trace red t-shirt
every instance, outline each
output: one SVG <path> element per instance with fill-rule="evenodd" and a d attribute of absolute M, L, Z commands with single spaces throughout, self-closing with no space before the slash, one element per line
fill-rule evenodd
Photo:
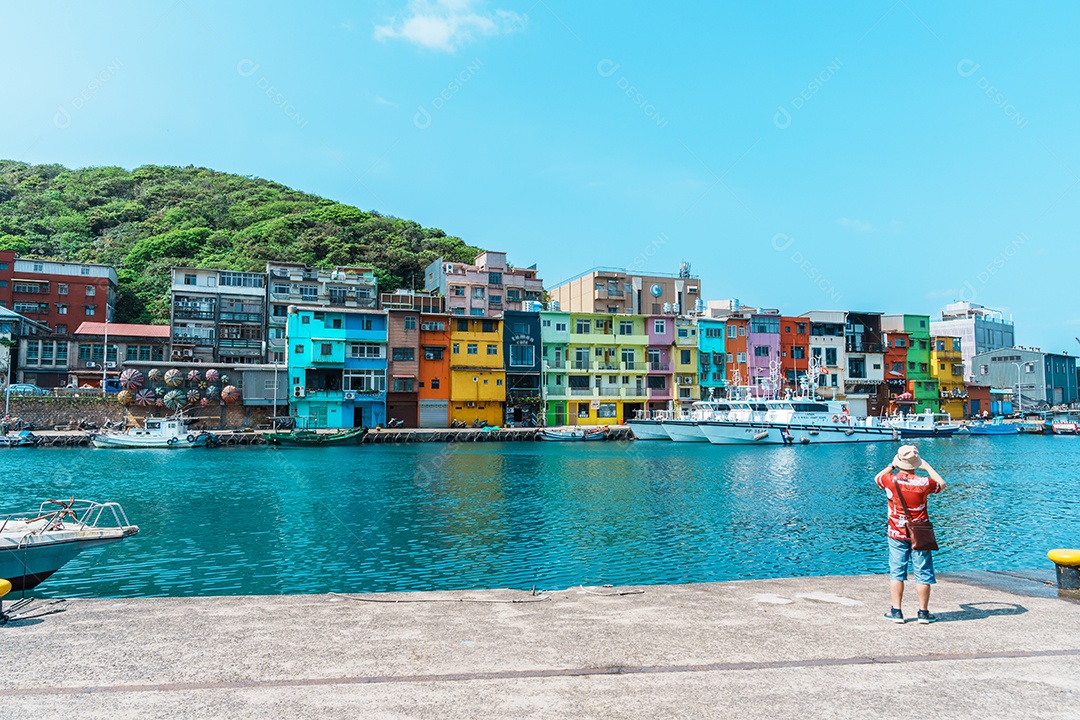
<path fill-rule="evenodd" d="M 941 486 L 933 479 L 900 470 L 894 473 L 886 473 L 877 479 L 877 485 L 885 490 L 888 498 L 888 537 L 907 542 L 906 526 L 907 522 L 903 507 L 894 494 L 894 480 L 902 493 L 912 519 L 928 521 L 927 499 L 929 494 L 941 492 Z"/>

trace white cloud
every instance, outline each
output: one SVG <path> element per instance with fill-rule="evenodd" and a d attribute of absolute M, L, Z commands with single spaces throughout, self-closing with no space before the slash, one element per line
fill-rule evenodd
<path fill-rule="evenodd" d="M 876 232 L 876 228 L 872 224 L 855 219 L 841 217 L 836 220 L 837 224 L 851 229 L 858 233 Z"/>
<path fill-rule="evenodd" d="M 374 35 L 377 40 L 401 39 L 429 49 L 447 52 L 452 52 L 475 37 L 503 35 L 520 28 L 525 22 L 525 17 L 512 12 L 497 9 L 490 12 L 479 11 L 477 0 L 409 0 L 405 16 L 393 18 L 388 24 L 375 26 Z"/>
<path fill-rule="evenodd" d="M 393 107 L 397 107 L 397 103 L 387 99 L 380 96 L 376 96 L 372 99 L 375 104 L 388 106 Z"/>

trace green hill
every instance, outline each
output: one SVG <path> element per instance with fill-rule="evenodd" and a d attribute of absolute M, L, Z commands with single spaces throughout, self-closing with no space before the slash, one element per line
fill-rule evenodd
<path fill-rule="evenodd" d="M 437 229 L 420 227 L 417 223 L 364 211 L 267 181 L 192 167 L 142 166 L 130 172 L 113 166 L 72 170 L 58 165 L 36 165 L 0 160 L 0 249 L 16 250 L 20 256 L 114 265 L 121 283 L 116 313 L 118 322 L 168 323 L 170 267 L 180 265 L 254 271 L 263 270 L 268 259 L 324 266 L 367 264 L 376 268 L 382 290 L 393 290 L 415 281 L 420 286 L 424 266 L 440 256 L 455 261 L 471 261 L 479 251 Z"/>

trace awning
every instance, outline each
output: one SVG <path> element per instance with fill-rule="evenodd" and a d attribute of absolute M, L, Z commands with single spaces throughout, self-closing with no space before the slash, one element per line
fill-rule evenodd
<path fill-rule="evenodd" d="M 392 378 L 399 379 L 415 379 L 415 375 L 404 375 L 394 374 L 393 373 Z"/>

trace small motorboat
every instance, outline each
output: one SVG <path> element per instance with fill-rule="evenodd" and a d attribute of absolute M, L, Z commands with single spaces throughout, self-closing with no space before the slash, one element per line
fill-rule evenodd
<path fill-rule="evenodd" d="M 608 427 L 587 428 L 572 427 L 568 428 L 543 429 L 538 432 L 540 439 L 550 441 L 598 441 L 603 440 L 607 437 L 608 431 Z"/>
<path fill-rule="evenodd" d="M 296 429 L 289 432 L 272 432 L 265 435 L 268 444 L 276 446 L 321 446 L 347 443 L 351 441 L 359 443 L 367 432 L 367 428 L 361 427 L 331 432 L 321 432 L 309 429 Z"/>
<path fill-rule="evenodd" d="M 1051 423 L 1051 429 L 1054 435 L 1080 435 L 1080 425 L 1076 421 L 1066 420 L 1056 420 Z"/>
<path fill-rule="evenodd" d="M 933 413 L 929 411 L 918 414 L 893 416 L 881 422 L 884 426 L 898 430 L 901 438 L 924 437 L 948 437 L 958 432 L 961 428 L 960 424 L 954 422 L 949 414 L 941 413 Z"/>
<path fill-rule="evenodd" d="M 35 511 L 0 515 L 0 577 L 10 581 L 13 590 L 22 591 L 35 587 L 87 548 L 119 541 L 137 534 L 140 530 L 137 526 L 130 524 L 121 506 L 114 502 L 101 503 L 73 498 L 69 501 L 48 500 Z"/>
<path fill-rule="evenodd" d="M 991 420 L 979 421 L 974 421 L 967 424 L 966 429 L 968 433 L 974 436 L 992 436 L 1015 435 L 1019 434 L 1020 430 L 1019 424 L 1015 423 L 1004 423 L 1002 417 L 998 416 Z"/>
<path fill-rule="evenodd" d="M 130 428 L 125 432 L 109 432 L 91 434 L 92 444 L 98 448 L 169 448 L 173 449 L 203 447 L 217 444 L 217 439 L 210 433 L 189 428 L 191 421 L 179 415 L 169 418 L 145 418 L 143 427 Z"/>
<path fill-rule="evenodd" d="M 0 447 L 12 448 L 19 447 L 36 447 L 45 439 L 28 430 L 24 430 L 16 433 L 6 433 L 0 436 Z"/>

